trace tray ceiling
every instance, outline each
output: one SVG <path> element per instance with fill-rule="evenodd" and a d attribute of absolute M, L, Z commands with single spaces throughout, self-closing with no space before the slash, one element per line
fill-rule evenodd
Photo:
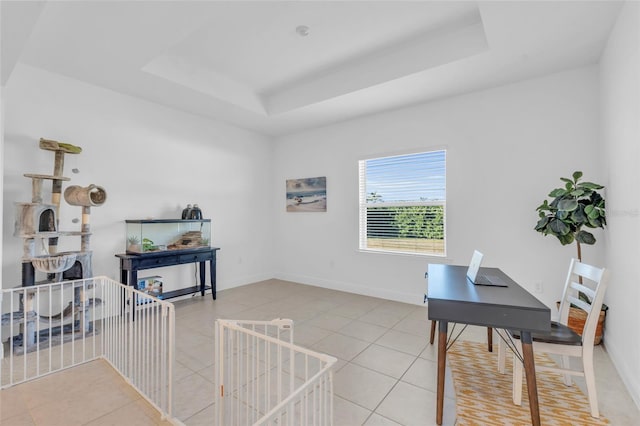
<path fill-rule="evenodd" d="M 16 2 L 2 1 L 2 83 L 10 85 L 10 74 L 21 63 L 126 94 L 270 135 L 282 135 L 361 116 L 500 85 L 597 62 L 621 5 L 614 1 L 498 2 L 425 1 L 302 1 L 298 2 L 260 1 L 84 1 Z M 308 27 L 308 35 L 302 37 L 295 29 L 302 25 Z"/>

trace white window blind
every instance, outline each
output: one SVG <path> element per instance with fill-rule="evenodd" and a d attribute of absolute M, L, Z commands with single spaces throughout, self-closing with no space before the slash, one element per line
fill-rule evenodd
<path fill-rule="evenodd" d="M 445 256 L 446 161 L 446 151 L 440 150 L 406 155 L 377 158 L 359 161 L 360 249 L 400 253 L 412 253 Z"/>

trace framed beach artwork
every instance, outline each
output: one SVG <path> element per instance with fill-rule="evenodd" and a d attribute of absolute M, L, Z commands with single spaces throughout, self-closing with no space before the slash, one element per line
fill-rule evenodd
<path fill-rule="evenodd" d="M 290 179 L 286 180 L 286 212 L 326 212 L 326 177 L 312 177 L 314 178 Z"/>

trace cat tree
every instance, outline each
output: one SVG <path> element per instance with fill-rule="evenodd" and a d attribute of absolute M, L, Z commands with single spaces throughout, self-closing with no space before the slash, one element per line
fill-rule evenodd
<path fill-rule="evenodd" d="M 78 155 L 83 149 L 73 145 L 41 138 L 39 142 L 40 149 L 55 152 L 53 175 L 27 174 L 23 175 L 32 180 L 32 202 L 16 202 L 16 218 L 14 235 L 23 239 L 22 274 L 22 286 L 27 287 L 70 280 L 78 280 L 92 277 L 90 238 L 90 221 L 91 207 L 100 206 L 106 201 L 106 191 L 101 187 L 92 184 L 86 187 L 70 186 L 64 191 L 64 199 L 69 205 L 82 207 L 81 231 L 59 231 L 59 215 L 62 192 L 62 183 L 71 180 L 63 175 L 65 154 Z M 62 307 L 59 314 L 47 316 L 39 315 L 34 304 L 34 292 L 26 292 L 27 296 L 20 299 L 20 311 L 2 315 L 2 325 L 8 324 L 11 318 L 15 321 L 22 320 L 20 334 L 14 337 L 14 341 L 21 344 L 13 346 L 28 351 L 35 345 L 38 338 L 35 323 L 37 319 L 55 327 L 54 333 L 60 342 L 76 337 L 63 335 L 71 330 L 73 335 L 78 331 L 86 333 L 91 331 L 88 309 L 100 300 L 91 300 L 83 294 L 82 287 L 75 287 L 73 294 L 74 299 L 67 307 Z M 80 251 L 72 251 L 58 252 L 58 243 L 59 237 L 80 237 Z M 43 201 L 43 181 L 51 181 L 51 202 L 47 203 Z M 53 333 L 48 330 L 40 330 L 40 344 Z M 38 280 L 36 276 L 43 274 L 43 278 Z"/>

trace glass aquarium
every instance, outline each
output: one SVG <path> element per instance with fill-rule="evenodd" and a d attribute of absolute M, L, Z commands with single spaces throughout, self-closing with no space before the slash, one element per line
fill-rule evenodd
<path fill-rule="evenodd" d="M 192 250 L 210 247 L 211 235 L 211 219 L 190 220 L 170 219 L 156 219 L 154 220 L 126 220 L 126 253 L 137 254 L 177 250 Z"/>

